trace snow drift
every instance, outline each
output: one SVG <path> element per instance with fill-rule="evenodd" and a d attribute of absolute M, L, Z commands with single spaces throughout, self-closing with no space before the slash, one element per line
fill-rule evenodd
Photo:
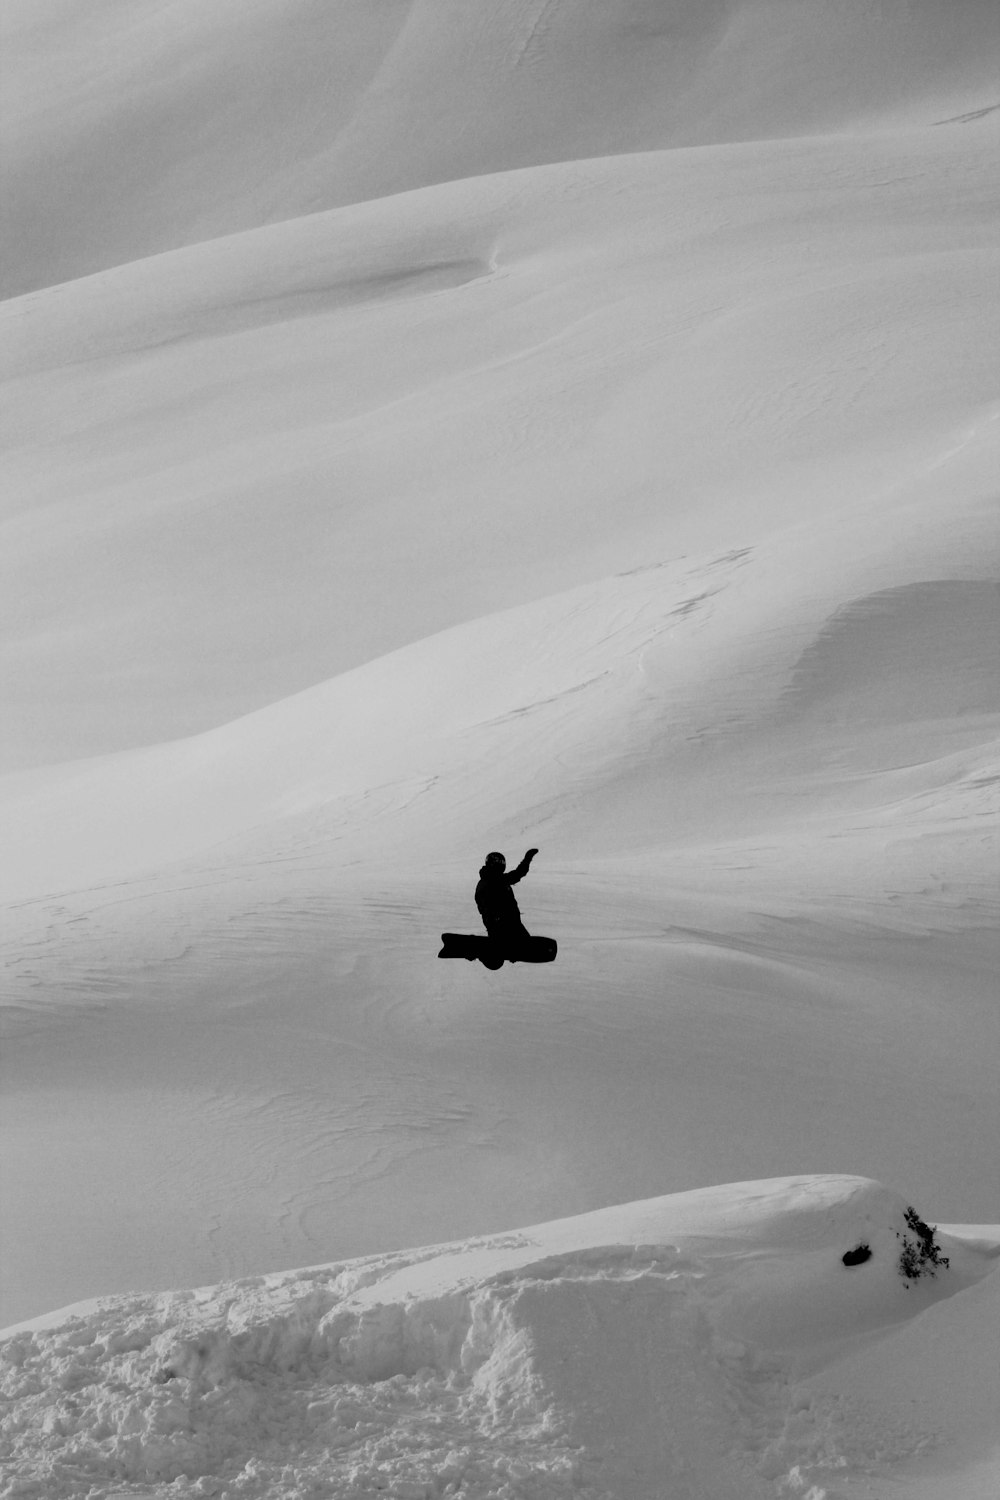
<path fill-rule="evenodd" d="M 0 765 L 11 770 L 176 739 L 218 725 L 437 632 L 622 571 L 687 557 L 706 562 L 749 549 L 767 633 L 798 633 L 803 648 L 827 615 L 879 589 L 933 579 L 993 578 L 997 411 L 994 373 L 996 246 L 989 204 L 997 190 L 996 126 L 989 121 L 901 135 L 641 155 L 479 178 L 214 241 L 2 304 L 7 431 L 0 671 L 9 708 Z"/>
<path fill-rule="evenodd" d="M 73 16 L 59 0 L 8 0 L 3 9 L 7 232 L 5 289 L 7 296 L 178 246 L 341 204 L 513 167 L 658 148 L 923 123 L 996 104 L 997 16 L 991 1 L 815 0 L 781 5 L 768 0 L 412 0 L 270 0 L 267 4 L 230 0 L 124 10 L 112 0 L 96 0 Z"/>
<path fill-rule="evenodd" d="M 451 1493 L 502 1500 L 613 1496 L 620 1500 L 748 1500 L 779 1495 L 834 1498 L 845 1484 L 881 1474 L 889 1447 L 896 1464 L 933 1446 L 947 1459 L 949 1433 L 924 1429 L 918 1417 L 903 1431 L 876 1402 L 862 1416 L 852 1356 L 893 1331 L 986 1276 L 1000 1250 L 1000 1242 L 932 1232 L 898 1196 L 863 1178 L 813 1177 L 738 1184 L 639 1202 L 488 1238 L 157 1296 L 104 1299 L 8 1331 L 0 1346 L 7 1411 L 3 1424 L 19 1473 L 0 1493 L 9 1497 L 129 1494 L 231 1497 L 330 1495 L 349 1500 L 380 1494 L 418 1500 Z M 988 1383 L 988 1353 L 983 1338 L 961 1348 L 961 1359 Z M 933 1379 L 946 1382 L 958 1349 L 940 1346 L 931 1362 Z"/>

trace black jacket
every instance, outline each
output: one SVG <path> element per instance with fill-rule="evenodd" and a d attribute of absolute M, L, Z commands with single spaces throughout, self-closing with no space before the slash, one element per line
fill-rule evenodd
<path fill-rule="evenodd" d="M 488 932 L 492 935 L 494 931 L 528 936 L 521 919 L 519 908 L 511 887 L 528 873 L 532 856 L 527 855 L 513 871 L 500 871 L 486 865 L 480 869 L 480 878 L 476 888 L 475 901 Z"/>

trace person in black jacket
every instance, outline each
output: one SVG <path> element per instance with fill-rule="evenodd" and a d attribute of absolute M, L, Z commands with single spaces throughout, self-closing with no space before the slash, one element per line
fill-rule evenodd
<path fill-rule="evenodd" d="M 538 850 L 534 848 L 528 850 L 520 864 L 512 872 L 507 872 L 505 856 L 499 852 L 489 852 L 479 873 L 480 877 L 475 893 L 475 901 L 490 939 L 509 950 L 528 940 L 530 936 L 523 924 L 512 886 L 528 873 L 531 861 Z"/>

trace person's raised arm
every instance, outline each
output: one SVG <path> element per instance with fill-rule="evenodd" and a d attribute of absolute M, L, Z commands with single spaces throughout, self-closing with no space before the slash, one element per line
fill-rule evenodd
<path fill-rule="evenodd" d="M 531 848 L 526 853 L 521 862 L 514 871 L 508 873 L 507 879 L 510 884 L 518 882 L 528 873 L 532 859 L 538 852 L 537 848 Z"/>

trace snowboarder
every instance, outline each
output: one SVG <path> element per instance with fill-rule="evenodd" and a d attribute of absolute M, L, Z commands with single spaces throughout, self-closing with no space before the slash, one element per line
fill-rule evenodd
<path fill-rule="evenodd" d="M 512 886 L 523 878 L 529 871 L 531 861 L 538 852 L 537 848 L 530 848 L 514 871 L 507 873 L 505 855 L 495 851 L 488 854 L 479 872 L 480 878 L 475 891 L 475 901 L 490 939 L 507 952 L 513 952 L 530 941 L 530 935 L 524 927 Z"/>
<path fill-rule="evenodd" d="M 516 869 L 508 873 L 504 854 L 494 851 L 486 857 L 475 892 L 476 903 L 487 931 L 487 935 L 444 932 L 439 958 L 464 958 L 470 961 L 478 960 L 489 970 L 501 969 L 506 962 L 550 963 L 556 958 L 558 947 L 555 939 L 542 936 L 531 936 L 524 927 L 511 887 L 528 873 L 531 861 L 538 850 L 531 848 Z"/>

